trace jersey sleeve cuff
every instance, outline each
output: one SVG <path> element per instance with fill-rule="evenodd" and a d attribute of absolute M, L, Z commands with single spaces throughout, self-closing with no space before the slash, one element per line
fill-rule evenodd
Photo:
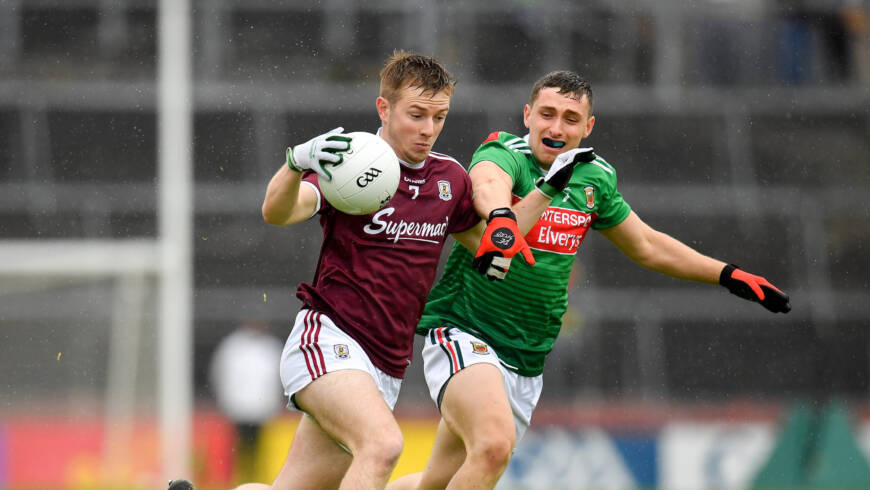
<path fill-rule="evenodd" d="M 536 183 L 535 188 L 540 192 L 546 196 L 551 199 L 555 198 L 560 192 L 560 190 L 545 182 L 542 176 Z"/>

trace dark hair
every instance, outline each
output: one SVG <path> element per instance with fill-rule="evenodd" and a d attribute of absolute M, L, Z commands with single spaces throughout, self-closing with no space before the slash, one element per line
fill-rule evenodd
<path fill-rule="evenodd" d="M 536 82 L 532 88 L 529 105 L 533 105 L 539 94 L 543 88 L 558 88 L 558 94 L 573 94 L 580 100 L 585 95 L 587 98 L 590 110 L 590 115 L 592 114 L 593 100 L 593 95 L 591 85 L 588 81 L 578 74 L 571 71 L 563 70 L 551 72 L 545 75 Z"/>
<path fill-rule="evenodd" d="M 448 95 L 452 95 L 456 82 L 443 66 L 433 58 L 423 55 L 396 50 L 388 59 L 380 74 L 381 81 L 379 95 L 385 98 L 392 103 L 396 101 L 398 91 L 407 86 L 419 88 L 434 95 L 444 90 Z"/>

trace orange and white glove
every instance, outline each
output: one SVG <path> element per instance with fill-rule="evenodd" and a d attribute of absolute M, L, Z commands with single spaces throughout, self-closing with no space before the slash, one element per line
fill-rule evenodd
<path fill-rule="evenodd" d="M 535 265 L 535 259 L 527 243 L 519 231 L 514 213 L 508 207 L 491 210 L 487 221 L 487 225 L 479 247 L 472 262 L 472 267 L 491 281 L 503 280 L 508 271 L 511 261 L 516 254 L 521 253 L 529 265 Z"/>

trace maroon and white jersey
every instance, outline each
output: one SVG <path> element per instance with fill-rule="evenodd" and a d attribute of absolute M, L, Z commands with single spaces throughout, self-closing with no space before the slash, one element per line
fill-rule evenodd
<path fill-rule="evenodd" d="M 372 214 L 357 216 L 345 214 L 333 208 L 320 193 L 315 172 L 307 172 L 303 180 L 317 189 L 319 204 L 318 212 L 324 236 L 313 282 L 300 284 L 296 295 L 310 308 L 328 315 L 337 325 L 360 344 L 377 368 L 392 376 L 402 378 L 412 356 L 414 334 L 428 294 L 433 284 L 442 249 L 448 234 L 464 231 L 481 221 L 473 208 L 471 183 L 466 171 L 454 158 L 433 152 L 420 164 L 401 163 L 401 179 L 396 193 L 385 207 Z"/>

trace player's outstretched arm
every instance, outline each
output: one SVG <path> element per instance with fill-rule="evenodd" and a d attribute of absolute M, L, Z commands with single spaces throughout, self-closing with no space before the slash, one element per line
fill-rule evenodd
<path fill-rule="evenodd" d="M 575 148 L 559 155 L 550 167 L 546 175 L 536 182 L 536 192 L 530 192 L 518 202 L 512 204 L 513 179 L 503 169 L 493 162 L 482 161 L 473 166 L 469 173 L 473 186 L 475 208 L 482 217 L 487 217 L 495 209 L 508 206 L 515 213 L 520 233 L 525 236 L 540 218 L 555 196 L 561 193 L 567 185 L 577 164 L 593 161 L 595 156 L 592 148 Z"/>
<path fill-rule="evenodd" d="M 472 182 L 475 209 L 482 218 L 487 219 L 493 210 L 499 208 L 511 208 L 515 214 L 520 234 L 524 236 L 534 225 L 546 209 L 551 200 L 541 193 L 533 192 L 517 203 L 512 205 L 512 193 L 513 181 L 510 175 L 495 163 L 490 161 L 481 161 L 474 165 L 469 172 L 469 176 Z"/>
<path fill-rule="evenodd" d="M 487 216 L 487 225 L 471 266 L 491 280 L 503 280 L 509 268 L 512 258 L 518 253 L 522 253 L 529 265 L 535 263 L 531 250 L 523 237 L 536 223 L 555 195 L 559 194 L 567 185 L 577 164 L 581 162 L 588 162 L 595 158 L 592 148 L 580 148 L 571 150 L 559 155 L 552 164 L 547 174 L 536 183 L 537 192 L 531 192 L 512 207 L 512 195 L 513 179 L 500 167 L 492 161 L 480 161 L 469 172 L 473 187 L 475 209 L 482 216 Z"/>
<path fill-rule="evenodd" d="M 761 277 L 750 274 L 719 260 L 703 255 L 679 241 L 668 235 L 655 230 L 648 226 L 633 212 L 621 223 L 611 228 L 601 230 L 602 234 L 618 247 L 625 254 L 640 265 L 676 278 L 712 284 L 721 284 L 740 297 L 757 302 L 772 312 L 788 312 L 790 308 L 788 296 Z"/>
<path fill-rule="evenodd" d="M 527 262 L 533 265 L 535 261 L 530 248 L 523 237 L 524 232 L 520 229 L 517 216 L 511 208 L 511 198 L 512 178 L 493 162 L 483 161 L 476 164 L 469 173 L 472 182 L 475 210 L 488 220 L 471 266 L 490 280 L 503 280 L 515 255 L 521 253 Z M 532 207 L 524 208 L 524 224 L 527 232 L 538 218 L 546 205 L 536 212 Z"/>

